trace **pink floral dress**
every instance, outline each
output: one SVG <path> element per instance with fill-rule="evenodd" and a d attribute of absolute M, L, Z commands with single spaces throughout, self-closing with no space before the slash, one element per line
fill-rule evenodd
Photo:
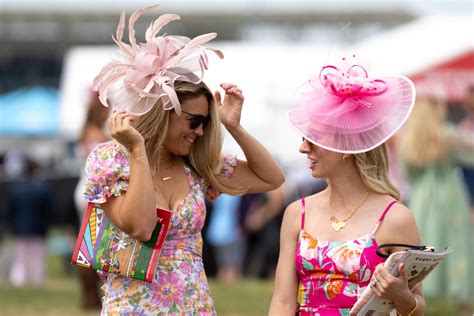
<path fill-rule="evenodd" d="M 341 241 L 329 241 L 319 240 L 304 230 L 305 203 L 302 198 L 302 216 L 301 229 L 297 244 L 295 263 L 299 280 L 298 293 L 299 315 L 320 315 L 324 316 L 341 315 L 348 315 L 351 308 L 355 303 L 358 297 L 368 285 L 376 266 L 386 260 L 376 255 L 377 244 L 375 238 L 375 233 L 388 211 L 397 201 L 392 201 L 386 208 L 379 219 L 374 230 L 370 233 L 353 240 Z"/>
<path fill-rule="evenodd" d="M 202 243 L 201 230 L 204 224 L 206 214 L 205 197 L 216 198 L 220 193 L 205 180 L 201 178 L 193 171 L 191 167 L 185 164 L 185 172 L 189 183 L 190 189 L 188 193 L 173 211 L 170 228 L 157 267 L 156 278 L 152 284 L 112 274 L 106 274 L 102 312 L 103 315 L 216 315 L 209 289 L 202 259 Z M 111 196 L 120 196 L 122 192 L 127 190 L 130 171 L 129 154 L 125 147 L 113 141 L 98 145 L 89 156 L 86 165 L 86 184 L 85 195 L 89 202 L 103 203 Z M 236 158 L 225 156 L 222 174 L 226 176 L 230 176 L 237 162 Z"/>

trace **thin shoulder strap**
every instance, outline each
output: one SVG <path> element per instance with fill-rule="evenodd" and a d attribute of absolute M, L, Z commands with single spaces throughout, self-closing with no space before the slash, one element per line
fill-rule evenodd
<path fill-rule="evenodd" d="M 183 159 L 185 173 L 191 190 L 194 186 L 199 185 L 200 185 L 200 181 L 197 181 L 200 179 L 197 173 L 191 165 L 189 164 Z"/>
<path fill-rule="evenodd" d="M 375 231 L 376 232 L 383 221 L 388 211 L 390 210 L 392 206 L 398 202 L 397 200 L 394 200 L 390 202 L 380 217 L 373 232 L 375 235 Z"/>
<path fill-rule="evenodd" d="M 305 215 L 305 201 L 304 196 L 301 200 L 302 206 L 302 210 L 301 225 L 301 229 L 304 229 Z"/>

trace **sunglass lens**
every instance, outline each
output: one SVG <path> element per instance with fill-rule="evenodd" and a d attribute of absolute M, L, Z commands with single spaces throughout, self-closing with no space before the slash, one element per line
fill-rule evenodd
<path fill-rule="evenodd" d="M 190 121 L 190 128 L 194 130 L 194 129 L 198 128 L 201 123 L 201 121 L 200 117 L 196 116 L 193 116 L 191 120 Z"/>
<path fill-rule="evenodd" d="M 197 129 L 202 123 L 204 129 L 207 125 L 209 121 L 209 117 L 205 117 L 201 115 L 194 115 L 190 121 L 189 127 L 191 128 L 189 129 Z"/>

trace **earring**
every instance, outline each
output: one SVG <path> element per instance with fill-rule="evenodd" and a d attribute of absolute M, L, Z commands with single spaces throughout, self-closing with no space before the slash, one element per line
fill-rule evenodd
<path fill-rule="evenodd" d="M 342 158 L 342 159 L 344 162 L 350 157 L 347 155 L 343 155 Z"/>

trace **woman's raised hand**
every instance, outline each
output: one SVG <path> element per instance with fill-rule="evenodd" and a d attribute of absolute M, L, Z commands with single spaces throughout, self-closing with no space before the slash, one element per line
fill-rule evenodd
<path fill-rule="evenodd" d="M 226 128 L 231 128 L 239 126 L 240 124 L 241 113 L 244 100 L 244 97 L 240 88 L 233 84 L 225 83 L 221 83 L 220 85 L 225 91 L 224 99 L 222 100 L 221 94 L 219 92 L 215 92 L 215 97 L 218 110 L 221 121 Z"/>
<path fill-rule="evenodd" d="M 128 114 L 124 111 L 116 111 L 108 120 L 108 124 L 110 135 L 116 140 L 123 145 L 130 151 L 143 144 L 144 144 L 144 138 L 131 124 L 136 117 L 132 115 Z"/>

